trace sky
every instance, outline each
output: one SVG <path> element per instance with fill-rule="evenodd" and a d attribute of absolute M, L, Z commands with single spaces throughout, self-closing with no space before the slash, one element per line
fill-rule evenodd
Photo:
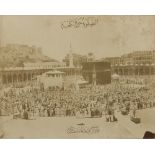
<path fill-rule="evenodd" d="M 98 19 L 98 23 L 94 26 L 85 28 L 81 27 L 77 28 L 72 28 L 74 27 L 63 29 L 61 27 L 61 22 L 72 19 L 78 16 L 4 16 L 0 16 L 1 26 L 0 33 L 2 45 L 5 46 L 5 44 L 26 44 L 30 46 L 34 45 L 38 47 L 42 47 L 42 52 L 46 55 L 58 60 L 62 60 L 69 51 L 71 43 L 73 53 L 76 53 L 85 55 L 89 53 L 89 52 L 93 52 L 97 58 L 109 57 L 114 56 L 119 56 L 123 54 L 135 51 L 151 50 L 155 50 L 155 16 L 94 16 L 94 18 Z"/>

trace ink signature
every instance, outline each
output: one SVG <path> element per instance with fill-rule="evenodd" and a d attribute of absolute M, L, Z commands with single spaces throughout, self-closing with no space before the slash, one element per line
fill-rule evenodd
<path fill-rule="evenodd" d="M 99 127 L 98 126 L 94 126 L 90 127 L 84 126 L 74 127 L 72 126 L 68 128 L 67 131 L 68 134 L 80 133 L 93 134 L 101 132 L 100 131 Z"/>

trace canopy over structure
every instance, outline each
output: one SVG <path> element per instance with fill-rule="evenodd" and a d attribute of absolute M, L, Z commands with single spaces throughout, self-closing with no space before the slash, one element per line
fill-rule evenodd
<path fill-rule="evenodd" d="M 63 74 L 65 73 L 57 70 L 52 70 L 54 71 L 50 71 L 46 72 L 46 76 L 47 75 L 59 74 Z"/>
<path fill-rule="evenodd" d="M 63 81 L 64 74 L 65 73 L 57 70 L 52 70 L 47 72 L 46 72 L 41 75 L 37 77 L 38 84 L 39 84 L 41 89 L 53 89 L 57 88 L 57 87 L 61 89 L 63 87 L 64 79 Z"/>
<path fill-rule="evenodd" d="M 84 79 L 81 79 L 77 80 L 77 83 L 80 84 L 88 84 L 88 81 L 82 80 Z"/>
<path fill-rule="evenodd" d="M 121 77 L 117 74 L 113 74 L 112 77 L 113 80 L 117 80 Z"/>

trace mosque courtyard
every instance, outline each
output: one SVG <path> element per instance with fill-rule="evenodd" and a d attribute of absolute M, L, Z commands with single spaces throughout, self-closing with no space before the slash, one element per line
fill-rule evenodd
<path fill-rule="evenodd" d="M 147 109 L 145 109 L 137 111 L 137 117 L 138 115 L 141 119 L 141 123 L 140 124 L 136 124 L 130 121 L 130 115 L 124 116 L 119 113 L 117 115 L 118 121 L 116 122 L 111 122 L 113 123 L 106 122 L 104 117 L 100 118 L 87 118 L 65 117 L 39 117 L 33 120 L 12 119 L 11 117 L 2 117 L 0 118 L 1 126 L 1 130 L 2 130 L 4 134 L 3 138 L 10 139 L 15 138 L 28 139 L 26 138 L 34 139 L 43 138 L 47 139 L 52 138 L 60 138 L 64 139 L 66 138 L 70 139 L 75 138 L 79 138 L 79 139 L 83 138 L 87 139 L 88 138 L 94 139 L 95 138 L 101 138 L 99 139 L 105 138 L 109 139 L 118 138 L 124 139 L 125 138 L 137 138 L 143 138 L 145 131 L 148 131 L 155 132 L 155 108 Z"/>

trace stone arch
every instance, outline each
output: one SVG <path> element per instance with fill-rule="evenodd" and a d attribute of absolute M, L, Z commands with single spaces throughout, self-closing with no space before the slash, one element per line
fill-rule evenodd
<path fill-rule="evenodd" d="M 145 66 L 145 75 L 149 75 L 150 73 L 150 69 L 148 65 L 146 68 Z"/>
<path fill-rule="evenodd" d="M 144 70 L 143 67 L 140 67 L 139 72 L 140 75 L 143 75 L 144 74 Z"/>
<path fill-rule="evenodd" d="M 128 69 L 126 67 L 124 70 L 124 75 L 128 75 Z"/>
<path fill-rule="evenodd" d="M 5 84 L 7 83 L 6 75 L 4 74 L 2 77 L 2 83 Z"/>
<path fill-rule="evenodd" d="M 153 67 L 150 67 L 150 75 L 153 75 Z"/>
<path fill-rule="evenodd" d="M 155 75 L 155 68 L 153 66 L 152 71 L 152 75 Z"/>
<path fill-rule="evenodd" d="M 10 73 L 9 75 L 8 73 L 7 78 L 8 83 L 11 83 L 12 81 L 12 77 Z"/>
<path fill-rule="evenodd" d="M 114 72 L 116 74 L 118 74 L 118 71 L 115 67 Z"/>
<path fill-rule="evenodd" d="M 31 78 L 31 73 L 29 73 L 28 75 L 28 79 L 30 82 Z"/>
<path fill-rule="evenodd" d="M 121 67 L 119 70 L 119 75 L 123 75 L 123 72 Z"/>
<path fill-rule="evenodd" d="M 32 80 L 34 77 L 34 73 L 32 73 Z"/>
<path fill-rule="evenodd" d="M 27 74 L 25 73 L 24 72 L 23 77 L 24 81 L 28 80 L 27 79 Z"/>
<path fill-rule="evenodd" d="M 17 75 L 15 74 L 13 74 L 13 82 L 17 82 Z"/>
<path fill-rule="evenodd" d="M 20 73 L 18 76 L 18 81 L 21 82 L 23 81 L 22 76 Z"/>
<path fill-rule="evenodd" d="M 132 75 L 132 68 L 128 68 L 128 75 Z"/>
<path fill-rule="evenodd" d="M 139 73 L 138 74 L 139 70 L 137 67 L 135 70 L 135 75 L 138 75 Z"/>

